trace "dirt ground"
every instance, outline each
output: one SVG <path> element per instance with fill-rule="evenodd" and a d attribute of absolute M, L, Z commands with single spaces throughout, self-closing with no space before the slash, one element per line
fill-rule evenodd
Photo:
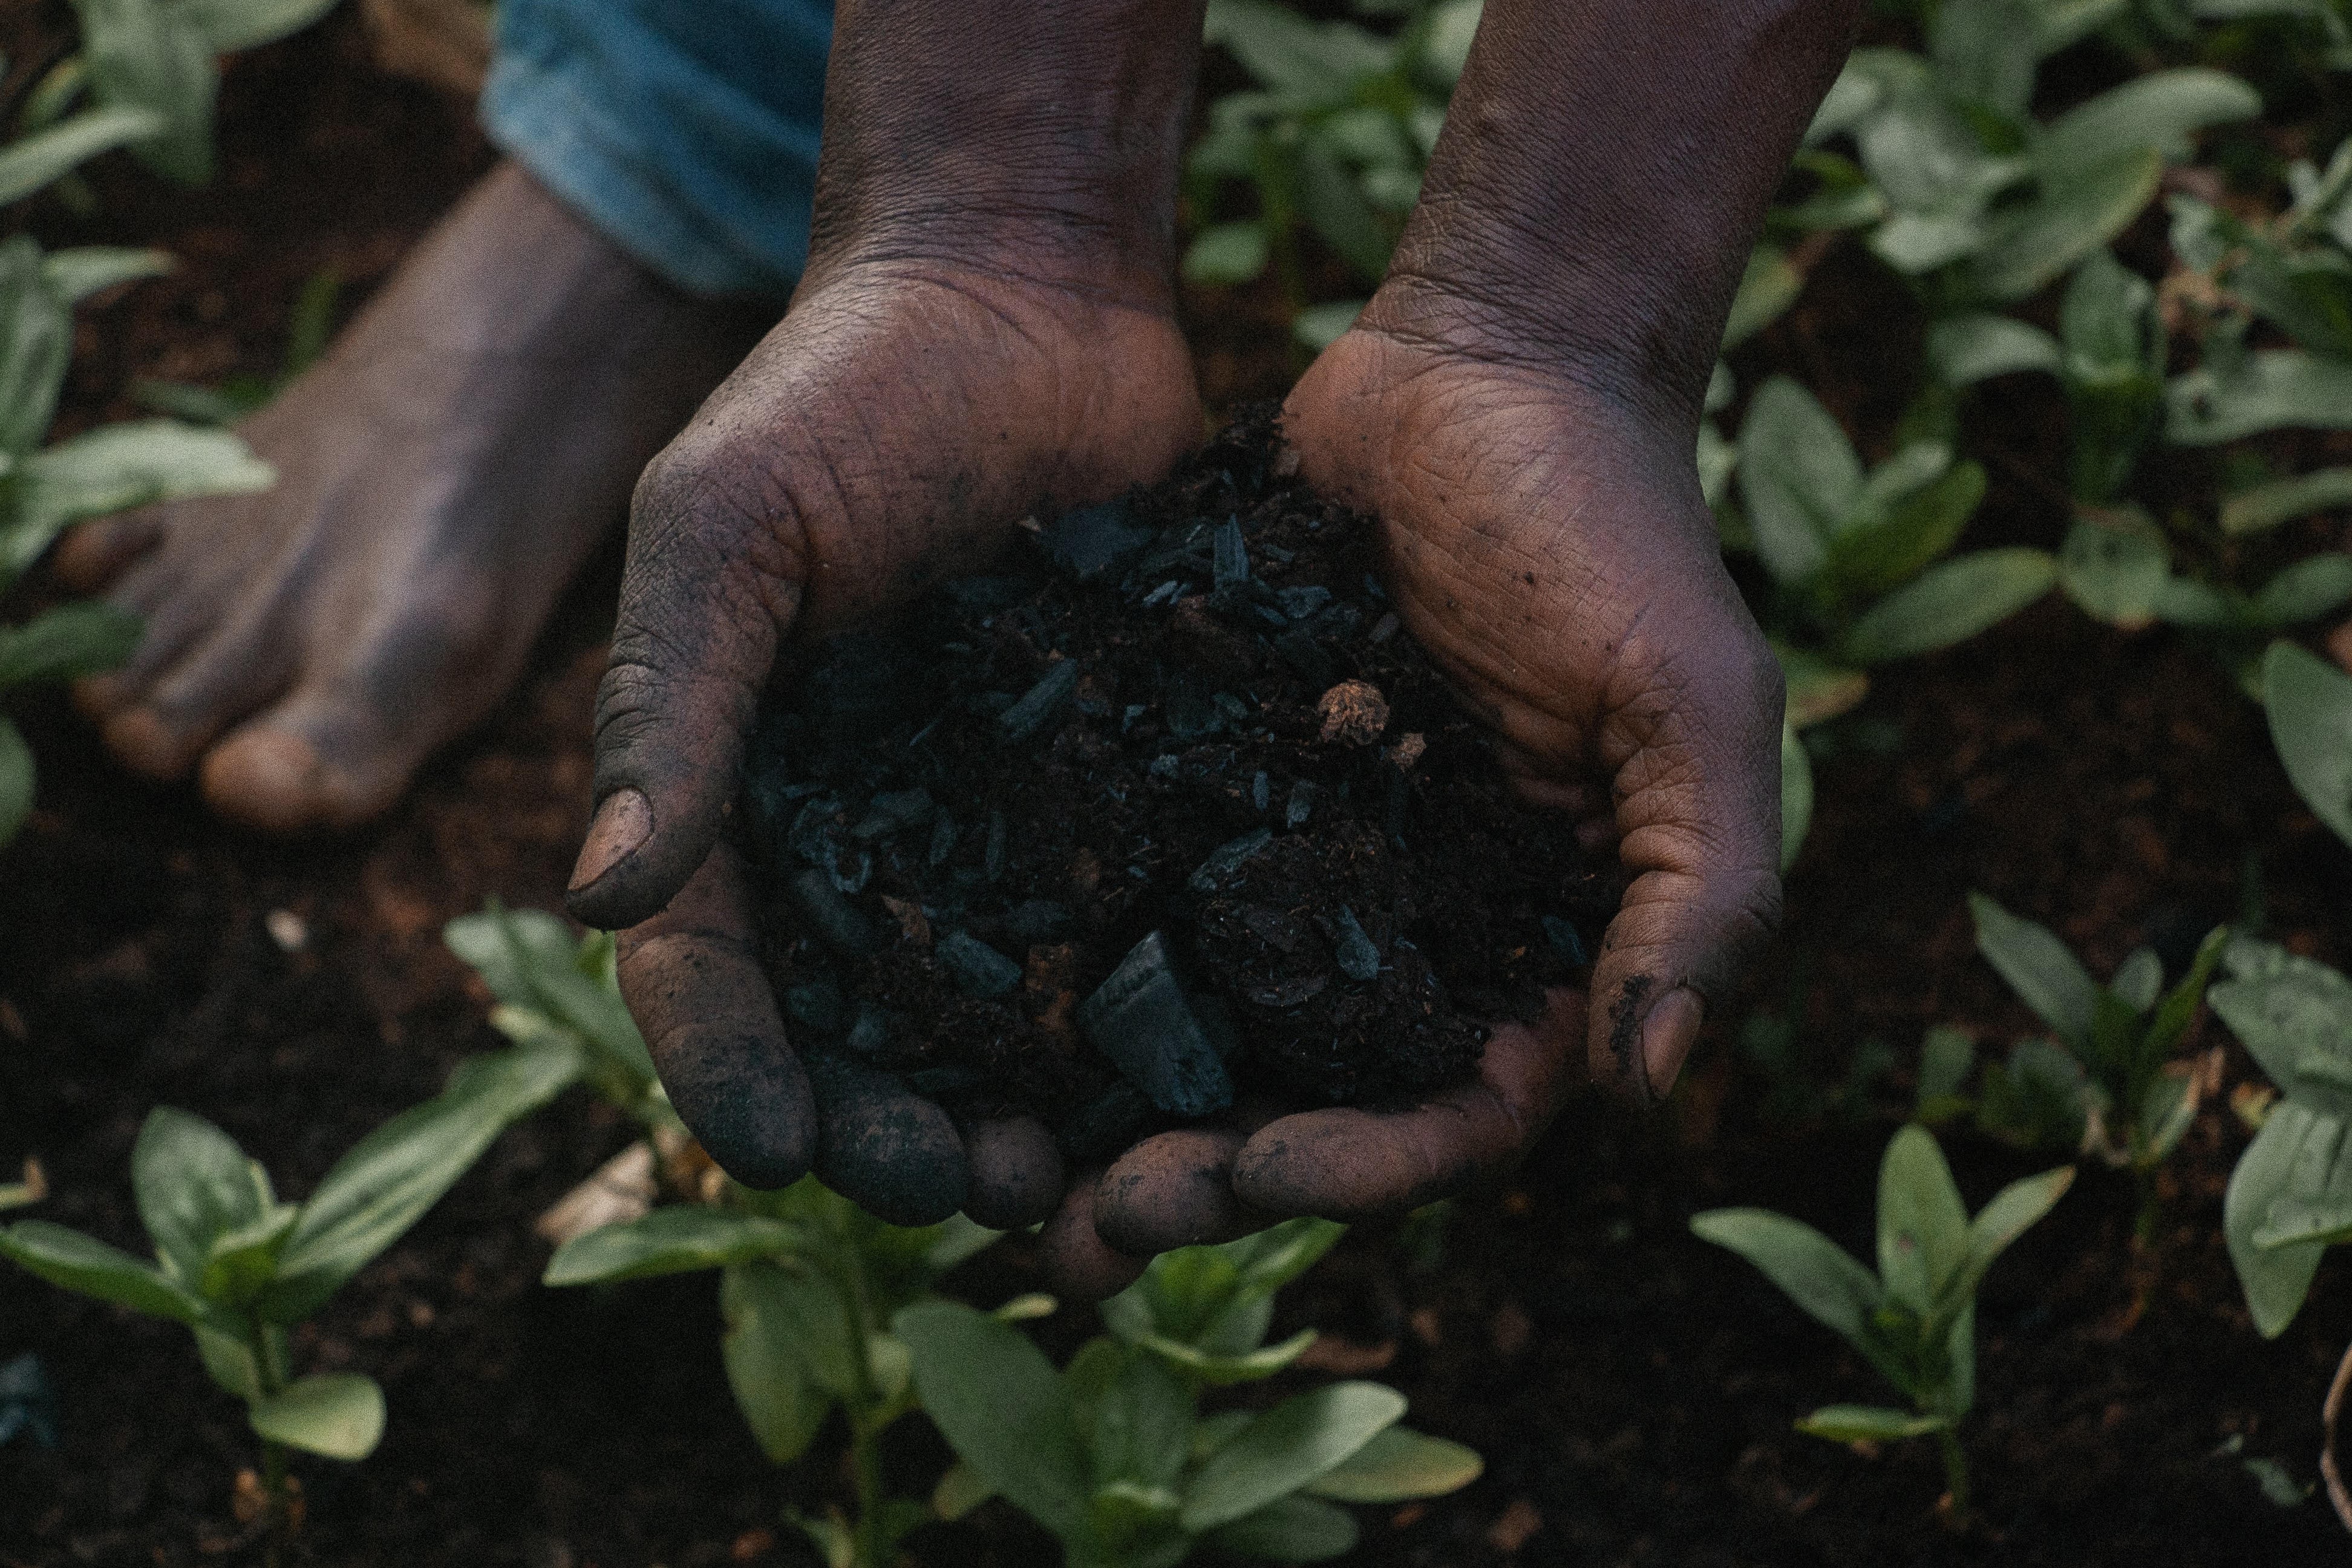
<path fill-rule="evenodd" d="M 2339 1560 L 2346 1543 L 2323 1499 L 2272 1503 L 2242 1461 L 2273 1458 L 2300 1488 L 2315 1483 L 2320 1395 L 2352 1326 L 2352 1277 L 2331 1258 L 2300 1321 L 2274 1343 L 2252 1332 L 2220 1240 L 2221 1192 L 2245 1135 L 2217 1102 L 2168 1169 L 2159 1273 L 2136 1321 L 2130 1184 L 2095 1172 L 1992 1272 L 1980 1306 L 1979 1405 L 1969 1435 L 1983 1522 L 1957 1541 L 1934 1524 L 1935 1457 L 1916 1445 L 1867 1457 L 1795 1434 L 1790 1421 L 1820 1403 L 1881 1397 L 1866 1368 L 1738 1261 L 1688 1237 L 1689 1213 L 1728 1201 L 1779 1206 L 1863 1247 L 1878 1152 L 1903 1111 L 1921 1028 L 1960 1022 L 2003 1044 L 2032 1025 L 1974 952 L 1963 895 L 1975 887 L 2060 930 L 2102 973 L 2143 939 L 2170 952 L 2240 909 L 2254 865 L 2274 938 L 2341 963 L 2352 858 L 2298 805 L 2273 763 L 2259 716 L 2206 655 L 2163 636 L 2123 637 L 2053 601 L 1955 652 L 1889 670 L 1820 763 L 1821 814 L 1790 890 L 1788 927 L 1740 1006 L 1725 1011 L 1669 1114 L 1642 1123 L 1579 1101 L 1516 1179 L 1461 1202 L 1440 1237 L 1360 1231 L 1285 1299 L 1281 1324 L 1328 1331 L 1303 1373 L 1380 1375 L 1411 1395 L 1413 1424 L 1476 1446 L 1489 1471 L 1454 1498 L 1365 1515 L 1364 1564 L 2181 1564 Z M 219 1121 L 299 1195 L 362 1131 L 433 1090 L 457 1058 L 494 1044 L 482 995 L 438 943 L 439 923 L 484 900 L 553 908 L 588 805 L 587 709 L 616 566 L 609 552 L 572 595 L 521 689 L 375 830 L 287 847 L 222 829 L 186 794 L 128 782 L 54 700 L 26 716 L 44 771 L 39 809 L 0 868 L 0 1161 L 38 1154 L 55 1188 L 41 1215 L 137 1247 L 126 1160 L 140 1119 L 167 1102 Z M 361 1276 L 296 1343 L 302 1365 L 369 1371 L 390 1396 L 388 1437 L 364 1465 L 303 1462 L 308 1562 L 570 1568 L 812 1562 L 779 1514 L 846 1496 L 830 1460 L 780 1472 L 764 1463 L 732 1409 L 718 1358 L 714 1282 L 698 1275 L 597 1293 L 542 1290 L 532 1218 L 630 1136 L 614 1115 L 578 1094 L 510 1132 L 413 1235 Z M 44 237 L 165 244 L 184 270 L 84 313 L 69 419 L 118 415 L 130 379 L 272 372 L 300 282 L 330 262 L 363 290 L 488 159 L 463 104 L 374 74 L 350 17 L 237 64 L 225 89 L 223 180 L 194 195 L 109 169 L 100 217 L 35 210 Z M 0 1271 L 0 1358 L 37 1351 L 62 1393 L 64 1446 L 0 1447 L 0 1565 L 180 1564 L 253 1556 L 230 1507 L 234 1474 L 254 1458 L 240 1411 L 205 1379 L 181 1330 L 129 1317 Z M 1829 1105 L 1735 1048 L 1738 1022 L 1754 1010 L 1792 1017 L 1818 1080 L 1890 1047 L 1895 1069 Z M 921 1565 L 1036 1563 L 1052 1544 L 1000 1504 L 910 1542 Z M 1265 395 L 1289 368 L 1223 321 L 1207 326 L 1213 400 Z M 1804 309 L 1749 352 L 1799 362 L 1851 330 L 1838 303 Z M 983 1303 L 1038 1283 L 1027 1248 L 1007 1243 L 950 1282 Z M 1948 1140 L 1971 1204 L 2034 1164 L 1965 1134 Z M 2003 479 L 1979 536 L 2049 537 L 2047 500 Z M 913 1421 L 892 1455 L 902 1485 L 927 1489 L 946 1456 Z M 1041 1327 L 1058 1355 L 1092 1326 L 1071 1309 Z M 2223 1047 L 2223 1090 L 2252 1069 L 2210 1023 L 2193 1047 Z M 2031 441 L 2032 409 L 1987 413 Z"/>

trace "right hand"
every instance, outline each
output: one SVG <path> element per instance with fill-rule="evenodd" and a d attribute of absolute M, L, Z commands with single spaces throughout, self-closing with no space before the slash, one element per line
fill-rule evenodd
<path fill-rule="evenodd" d="M 747 865 L 721 837 L 737 795 L 745 735 L 781 649 L 822 637 L 988 560 L 1027 514 L 1096 501 L 1165 475 L 1202 433 L 1189 358 L 1164 289 L 1036 283 L 1007 271 L 898 258 L 812 271 L 788 315 L 647 469 L 635 492 L 617 626 L 596 710 L 595 812 L 568 904 L 586 924 L 624 931 L 619 981 L 677 1110 L 721 1167 L 751 1187 L 778 1188 L 814 1168 L 831 1185 L 894 1224 L 930 1224 L 962 1207 L 991 1225 L 1031 1224 L 1061 1197 L 1060 1161 L 1034 1121 L 958 1129 L 940 1108 L 883 1081 L 812 1086 L 789 1045 L 760 956 Z"/>

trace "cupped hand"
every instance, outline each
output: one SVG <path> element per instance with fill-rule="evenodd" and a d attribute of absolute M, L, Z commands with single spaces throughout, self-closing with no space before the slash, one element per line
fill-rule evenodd
<path fill-rule="evenodd" d="M 797 1060 L 759 959 L 746 864 L 724 840 L 753 710 L 781 649 L 826 635 L 987 561 L 1026 515 L 1103 499 L 1164 474 L 1202 435 L 1189 358 L 1164 300 L 932 262 L 894 258 L 812 276 L 786 317 L 644 475 L 635 497 L 618 624 L 596 710 L 596 814 L 574 875 L 570 908 L 588 924 L 627 931 L 620 946 L 620 983 L 678 1113 L 728 1173 L 755 1188 L 783 1185 L 807 1171 L 895 1224 L 928 1224 L 960 1209 L 999 1226 L 1042 1219 L 1063 1194 L 1059 1160 L 1034 1121 L 957 1127 L 940 1108 L 849 1063 Z"/>
<path fill-rule="evenodd" d="M 1705 1016 L 1778 919 L 1780 677 L 1767 647 L 1720 563 L 1712 520 L 1699 495 L 1687 423 L 1563 375 L 1397 333 L 1358 328 L 1324 353 L 1287 401 L 1284 426 L 1309 483 L 1376 520 L 1385 585 L 1401 617 L 1491 735 L 1496 759 L 1530 805 L 1571 813 L 1596 850 L 1613 843 L 1631 880 L 1602 942 L 1588 996 L 1557 990 L 1538 1024 L 1496 1026 L 1475 1080 L 1399 1112 L 1333 1109 L 1147 1140 L 1073 1198 L 1048 1235 L 1064 1277 L 1116 1284 L 1123 1270 L 1114 1254 L 1219 1239 L 1293 1214 L 1354 1219 L 1417 1205 L 1517 1163 L 1584 1075 L 1643 1104 L 1669 1089 Z"/>

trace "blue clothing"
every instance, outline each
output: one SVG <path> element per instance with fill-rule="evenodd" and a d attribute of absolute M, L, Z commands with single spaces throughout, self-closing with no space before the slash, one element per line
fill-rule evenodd
<path fill-rule="evenodd" d="M 831 0 L 499 0 L 496 54 L 480 108 L 491 141 L 622 248 L 687 291 L 708 296 L 748 295 L 782 301 L 806 264 L 826 56 L 832 30 Z"/>

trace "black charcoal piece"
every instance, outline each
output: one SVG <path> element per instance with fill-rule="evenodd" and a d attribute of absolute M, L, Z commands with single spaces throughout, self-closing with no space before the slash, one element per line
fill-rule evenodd
<path fill-rule="evenodd" d="M 1251 605 L 1252 611 L 1265 626 L 1273 630 L 1279 631 L 1285 629 L 1289 624 L 1289 619 L 1281 611 L 1267 604 L 1259 603 Z"/>
<path fill-rule="evenodd" d="M 830 878 L 836 889 L 844 894 L 854 895 L 863 890 L 870 879 L 873 868 L 873 858 L 870 852 L 860 849 L 854 857 L 845 852 L 835 855 L 829 868 Z"/>
<path fill-rule="evenodd" d="M 990 816 L 983 853 L 983 869 L 987 881 L 993 882 L 1001 879 L 1006 867 L 1007 852 L 1007 822 L 1002 811 L 992 811 Z"/>
<path fill-rule="evenodd" d="M 784 841 L 792 852 L 811 864 L 830 867 L 835 851 L 835 818 L 842 808 L 838 797 L 827 793 L 811 798 L 796 812 Z"/>
<path fill-rule="evenodd" d="M 1274 652 L 1307 684 L 1319 691 L 1337 682 L 1339 672 L 1337 665 L 1314 637 L 1303 629 L 1293 628 L 1273 641 Z"/>
<path fill-rule="evenodd" d="M 1055 1141 L 1066 1164 L 1077 1167 L 1122 1152 L 1138 1140 L 1153 1121 L 1153 1105 L 1141 1090 L 1123 1079 L 1073 1113 L 1055 1133 Z"/>
<path fill-rule="evenodd" d="M 1254 710 L 1244 700 L 1228 692 L 1220 691 L 1213 694 L 1212 700 L 1229 724 L 1236 728 L 1246 727 Z"/>
<path fill-rule="evenodd" d="M 1335 956 L 1339 970 L 1350 979 L 1360 982 L 1370 982 L 1377 978 L 1381 966 L 1379 952 L 1351 910 L 1342 905 L 1336 919 Z"/>
<path fill-rule="evenodd" d="M 967 710 L 982 718 L 996 718 L 1014 706 L 1019 699 L 1013 693 L 992 689 L 977 692 L 965 699 L 963 704 Z"/>
<path fill-rule="evenodd" d="M 1052 565 L 1081 583 L 1117 574 L 1148 550 L 1156 535 L 1151 529 L 1132 524 L 1126 500 L 1118 500 L 1066 512 L 1037 537 L 1041 551 Z"/>
<path fill-rule="evenodd" d="M 1271 783 L 1269 774 L 1263 769 L 1255 773 L 1252 785 L 1252 797 L 1254 807 L 1262 812 L 1269 809 L 1271 803 Z"/>
<path fill-rule="evenodd" d="M 1076 661 L 1066 659 L 1053 664 L 1026 693 L 996 718 L 998 739 L 1003 744 L 1014 744 L 1031 738 L 1057 718 L 1076 689 L 1079 675 Z"/>
<path fill-rule="evenodd" d="M 851 1012 L 840 988 L 831 978 L 821 978 L 787 988 L 782 996 L 784 1016 L 792 1024 L 829 1036 L 839 1035 L 847 1027 Z"/>
<path fill-rule="evenodd" d="M 1182 593 L 1183 584 L 1181 580 L 1171 579 L 1160 584 L 1143 597 L 1141 603 L 1146 606 L 1157 606 L 1173 603 Z"/>
<path fill-rule="evenodd" d="M 786 885 L 793 902 L 823 942 L 845 955 L 863 956 L 872 952 L 877 944 L 874 924 L 844 896 L 830 874 L 814 867 L 794 874 Z"/>
<path fill-rule="evenodd" d="M 1231 1104 L 1234 1085 L 1219 1047 L 1222 1035 L 1214 1019 L 1205 1019 L 1172 969 L 1164 938 L 1156 931 L 1134 946 L 1103 984 L 1077 1008 L 1077 1020 L 1083 1036 L 1160 1109 L 1179 1117 L 1199 1118 L 1223 1110 Z"/>
<path fill-rule="evenodd" d="M 967 995 L 984 998 L 1003 995 L 1020 984 L 1023 972 L 1019 964 L 967 932 L 957 931 L 940 938 L 934 948 L 935 955 Z"/>
<path fill-rule="evenodd" d="M 1250 570 L 1247 548 L 1237 516 L 1231 518 L 1218 528 L 1214 536 L 1213 562 L 1213 581 L 1215 588 L 1223 589 L 1242 584 L 1250 577 Z"/>
<path fill-rule="evenodd" d="M 1212 736 L 1223 727 L 1226 719 L 1217 701 L 1193 683 L 1180 679 L 1173 684 L 1164 701 L 1163 717 L 1171 736 L 1181 742 L 1194 742 Z"/>
<path fill-rule="evenodd" d="M 917 1095 L 934 1099 L 976 1088 L 985 1081 L 986 1075 L 978 1068 L 961 1065 L 944 1065 L 937 1067 L 916 1069 L 903 1075 L 907 1087 Z"/>
<path fill-rule="evenodd" d="M 1580 934 L 1572 923 L 1561 917 L 1547 915 L 1541 918 L 1541 925 L 1549 942 L 1559 959 L 1570 965 L 1580 967 L 1590 963 L 1589 955 Z"/>
<path fill-rule="evenodd" d="M 958 837 L 958 829 L 951 816 L 944 812 L 940 812 L 934 820 L 928 855 L 928 863 L 934 867 L 943 864 L 952 852 Z"/>
<path fill-rule="evenodd" d="M 1013 934 L 1025 943 L 1034 944 L 1051 942 L 1062 935 L 1071 924 L 1073 913 L 1067 906 L 1047 900 L 1027 900 L 1016 905 L 1007 919 L 1006 925 Z"/>
<path fill-rule="evenodd" d="M 854 1020 L 847 1030 L 845 1047 L 852 1054 L 869 1060 L 879 1059 L 888 1052 L 896 1033 L 889 1013 L 873 1002 L 861 1000 L 855 1009 Z"/>
<path fill-rule="evenodd" d="M 1276 598 L 1283 612 L 1293 619 L 1304 620 L 1317 614 L 1331 602 L 1333 596 L 1328 589 L 1319 585 L 1300 585 L 1282 588 L 1276 591 Z"/>
<path fill-rule="evenodd" d="M 921 825 L 930 817 L 936 806 L 929 792 L 919 788 L 874 795 L 864 816 L 852 830 L 851 837 L 861 841 L 871 842 Z"/>
<path fill-rule="evenodd" d="M 1298 780 L 1292 787 L 1286 805 L 1285 816 L 1286 826 L 1294 830 L 1302 826 L 1308 821 L 1313 810 L 1317 791 L 1316 784 L 1307 780 Z"/>
<path fill-rule="evenodd" d="M 1270 843 L 1273 836 L 1270 829 L 1259 828 L 1226 843 L 1212 853 L 1191 876 L 1187 885 L 1194 893 L 1213 893 L 1220 883 Z"/>

